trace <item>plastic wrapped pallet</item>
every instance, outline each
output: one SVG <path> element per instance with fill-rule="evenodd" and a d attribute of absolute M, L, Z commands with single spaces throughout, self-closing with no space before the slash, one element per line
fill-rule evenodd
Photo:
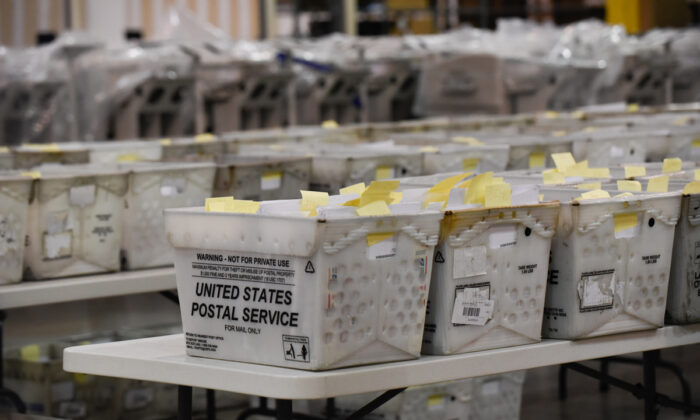
<path fill-rule="evenodd" d="M 1 233 L 0 238 L 0 284 L 13 283 L 21 281 L 23 270 L 23 261 L 25 249 L 24 243 L 27 230 L 27 215 L 32 183 L 32 177 L 22 176 L 18 173 L 12 172 L 0 172 L 0 229 Z"/>
<path fill-rule="evenodd" d="M 71 167 L 46 167 L 41 170 L 40 178 L 34 182 L 28 214 L 27 243 L 25 251 L 25 279 L 42 279 L 114 271 L 118 271 L 120 267 L 119 249 L 121 244 L 124 216 L 125 196 L 127 192 L 127 175 L 126 171 L 75 165 Z"/>
<path fill-rule="evenodd" d="M 670 270 L 675 228 L 680 212 L 680 192 L 660 193 L 639 193 L 635 195 L 606 198 L 604 193 L 598 198 L 572 200 L 582 193 L 578 190 L 559 188 L 544 188 L 544 200 L 556 199 L 562 203 L 556 232 L 553 240 L 544 319 L 543 335 L 550 338 L 576 339 L 659 327 L 663 325 Z"/>
<path fill-rule="evenodd" d="M 212 194 L 215 172 L 215 165 L 211 163 L 135 163 L 119 165 L 120 169 L 129 171 L 129 185 L 124 213 L 123 234 L 121 246 L 123 267 L 130 270 L 172 265 L 173 261 L 172 249 L 166 239 L 163 224 L 163 210 L 167 208 L 186 207 L 200 205 Z"/>
<path fill-rule="evenodd" d="M 519 420 L 525 371 L 521 371 L 442 383 L 413 387 L 407 389 L 373 412 L 366 418 L 373 419 L 400 420 L 420 420 L 424 419 L 437 420 L 453 419 L 458 420 Z M 381 393 L 369 393 L 335 398 L 335 418 L 349 415 L 377 396 Z M 309 405 L 311 414 L 319 416 L 325 415 L 325 400 L 312 400 Z"/>
<path fill-rule="evenodd" d="M 306 217 L 308 212 L 299 210 L 303 200 L 261 202 L 256 214 L 206 212 L 203 208 L 166 210 L 166 230 L 169 240 L 176 250 L 176 274 L 188 355 L 314 370 L 415 358 L 419 356 L 432 261 L 430 257 L 437 240 L 442 213 L 431 209 L 421 210 L 420 203 L 389 205 L 391 214 L 358 216 L 354 207 L 318 207 L 318 217 Z M 353 197 L 349 194 L 330 199 L 341 203 Z M 204 339 L 211 335 L 222 339 Z"/>
<path fill-rule="evenodd" d="M 291 199 L 298 196 L 300 190 L 307 190 L 309 186 L 312 161 L 310 157 L 275 157 L 253 156 L 224 156 L 217 159 L 217 168 L 214 186 L 214 196 L 233 196 L 240 199 L 253 200 Z"/>
<path fill-rule="evenodd" d="M 556 225 L 559 206 L 555 203 L 538 204 L 497 208 L 480 208 L 448 211 L 441 224 L 441 239 L 436 248 L 435 263 L 429 296 L 429 307 L 423 341 L 423 354 L 452 354 L 540 342 L 550 246 Z"/>
<path fill-rule="evenodd" d="M 76 144 L 58 145 L 60 144 L 25 144 L 12 150 L 15 169 L 27 169 L 46 164 L 81 164 L 88 163 L 90 158 L 89 151 L 84 145 Z"/>

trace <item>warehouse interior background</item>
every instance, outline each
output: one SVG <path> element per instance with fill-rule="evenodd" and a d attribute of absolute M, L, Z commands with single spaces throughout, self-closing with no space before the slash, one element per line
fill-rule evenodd
<path fill-rule="evenodd" d="M 27 117 L 26 125 L 5 123 L 0 131 L 0 155 L 12 152 L 40 152 L 55 156 L 58 149 L 67 162 L 72 147 L 80 148 L 82 143 L 91 144 L 146 138 L 164 149 L 176 145 L 182 139 L 182 151 L 176 151 L 169 159 L 185 166 L 192 164 L 193 172 L 202 155 L 230 153 L 232 149 L 212 149 L 202 153 L 206 145 L 223 143 L 227 133 L 237 142 L 242 130 L 253 129 L 252 139 L 257 131 L 271 130 L 260 144 L 275 150 L 277 158 L 285 154 L 294 155 L 294 146 L 273 143 L 281 138 L 297 140 L 318 135 L 315 129 L 348 129 L 337 136 L 355 137 L 356 132 L 371 133 L 383 132 L 407 136 L 404 145 L 418 146 L 409 137 L 417 121 L 449 115 L 467 118 L 461 129 L 466 133 L 460 142 L 468 146 L 483 145 L 470 136 L 479 136 L 477 127 L 490 127 L 491 120 L 476 121 L 485 114 L 498 114 L 505 119 L 512 117 L 504 126 L 512 123 L 515 133 L 508 132 L 508 136 L 515 135 L 543 137 L 557 141 L 568 138 L 574 132 L 595 131 L 581 116 L 590 105 L 591 115 L 611 113 L 600 118 L 610 118 L 610 125 L 625 126 L 642 137 L 658 128 L 672 130 L 684 125 L 692 135 L 683 132 L 685 148 L 675 149 L 676 155 L 653 154 L 652 147 L 647 147 L 647 160 L 632 155 L 645 147 L 631 146 L 624 150 L 636 165 L 681 157 L 686 168 L 695 168 L 695 161 L 700 161 L 694 150 L 700 147 L 700 133 L 696 139 L 693 129 L 700 126 L 700 50 L 700 0 L 407 0 L 366 1 L 362 0 L 300 0 L 296 1 L 264 0 L 0 0 L 0 121 L 12 112 L 3 106 L 4 90 L 11 91 L 12 72 L 21 67 L 28 80 L 34 74 L 39 79 L 45 75 L 39 70 L 49 66 L 46 61 L 28 61 L 12 70 L 4 70 L 19 62 L 13 52 L 30 51 L 39 46 L 57 45 L 64 35 L 71 39 L 61 46 L 79 47 L 66 54 L 69 71 L 74 77 L 67 85 L 85 88 L 88 97 L 59 96 L 56 102 L 39 103 L 52 112 L 40 112 Z M 462 108 L 449 102 L 455 95 L 435 98 L 418 96 L 420 101 L 410 98 L 410 103 L 395 111 L 387 111 L 388 119 L 382 120 L 384 113 L 356 109 L 367 102 L 366 93 L 351 92 L 347 103 L 332 102 L 316 114 L 308 112 L 313 101 L 302 102 L 300 91 L 286 90 L 284 106 L 271 105 L 271 111 L 265 110 L 265 116 L 251 117 L 246 110 L 240 112 L 241 118 L 229 118 L 228 109 L 214 111 L 198 102 L 194 107 L 178 109 L 182 114 L 185 128 L 180 131 L 176 124 L 164 116 L 159 124 L 175 128 L 154 128 L 155 122 L 144 129 L 145 114 L 129 119 L 119 114 L 128 106 L 114 105 L 106 112 L 104 97 L 112 93 L 109 89 L 102 90 L 98 83 L 118 85 L 116 76 L 110 74 L 113 80 L 90 78 L 110 66 L 118 67 L 120 58 L 132 59 L 128 52 L 133 45 L 151 46 L 170 42 L 174 39 L 191 41 L 194 45 L 198 40 L 230 42 L 231 50 L 239 49 L 252 56 L 258 46 L 265 55 L 274 50 L 271 62 L 288 60 L 294 53 L 299 57 L 326 48 L 319 56 L 325 59 L 334 55 L 333 48 L 344 48 L 351 44 L 364 45 L 369 52 L 376 40 L 397 39 L 404 37 L 448 34 L 446 43 L 458 43 L 462 39 L 477 39 L 478 35 L 469 34 L 462 38 L 448 38 L 462 30 L 474 28 L 495 33 L 499 27 L 507 33 L 509 21 L 516 32 L 523 26 L 533 30 L 527 34 L 545 34 L 549 28 L 573 27 L 582 23 L 591 27 L 579 26 L 576 33 L 584 39 L 590 27 L 591 37 L 609 28 L 620 28 L 630 40 L 651 39 L 650 34 L 667 29 L 688 35 L 689 43 L 674 51 L 674 57 L 690 68 L 689 86 L 674 87 L 668 77 L 654 86 L 651 93 L 632 90 L 615 99 L 612 108 L 593 110 L 600 102 L 570 99 L 593 96 L 586 83 L 575 85 L 558 100 L 527 99 L 550 88 L 538 77 L 532 77 L 534 88 L 529 84 L 530 78 L 523 82 L 525 92 L 503 93 L 505 99 L 476 105 L 472 108 Z M 98 278 L 100 272 L 87 270 L 75 275 L 38 274 L 27 270 L 26 255 L 24 277 L 13 281 L 23 281 L 12 285 L 0 284 L 0 349 L 4 355 L 4 372 L 0 368 L 0 395 L 6 386 L 24 397 L 28 395 L 45 403 L 40 409 L 37 405 L 28 407 L 36 413 L 61 418 L 90 419 L 147 419 L 176 418 L 175 388 L 160 389 L 136 380 L 115 385 L 123 394 L 138 401 L 128 409 L 109 407 L 94 408 L 91 401 L 87 412 L 79 398 L 99 400 L 87 390 L 84 395 L 72 389 L 89 389 L 92 380 L 81 374 L 63 372 L 60 351 L 69 346 L 182 332 L 181 315 L 175 295 L 166 288 L 159 292 L 137 285 L 131 293 L 92 292 L 96 289 L 113 287 L 99 284 L 99 279 L 86 294 L 89 298 L 81 299 L 63 298 L 61 288 L 47 289 L 41 296 L 38 304 L 15 303 L 12 299 L 24 299 L 18 294 L 9 293 L 3 298 L 3 288 L 30 283 L 59 281 L 74 282 L 73 289 L 81 288 L 81 274 Z M 453 416 L 431 417 L 431 419 L 491 419 L 516 420 L 547 419 L 580 420 L 596 417 L 602 419 L 641 419 L 646 414 L 642 400 L 618 388 L 603 389 L 597 380 L 575 373 L 568 373 L 568 398 L 561 398 L 561 370 L 557 365 L 529 370 L 524 378 L 507 378 L 520 385 L 516 392 L 519 407 L 502 416 L 482 417 L 459 413 Z M 662 350 L 663 359 L 673 363 L 682 374 L 682 382 L 673 371 L 658 369 L 657 384 L 659 392 L 679 399 L 685 384 L 693 393 L 688 397 L 696 407 L 700 405 L 700 343 Z M 117 267 L 102 270 L 108 272 L 135 274 L 132 279 L 134 284 L 139 282 L 139 269 L 146 273 L 143 282 L 172 276 L 172 268 L 162 268 L 173 263 L 142 267 L 132 271 L 124 270 L 126 257 L 124 249 L 117 249 L 113 256 Z M 260 402 L 238 395 L 227 397 L 217 393 L 222 408 L 217 413 L 220 419 L 234 419 L 250 405 L 254 406 Z M 639 364 L 628 362 L 610 364 L 610 374 L 634 384 L 643 382 L 642 370 Z M 323 65 L 309 59 L 291 75 L 264 69 L 285 83 L 292 79 L 303 80 L 318 70 L 327 71 Z M 506 156 L 501 169 L 489 169 L 497 173 L 507 170 L 542 169 L 555 166 L 549 155 L 542 155 L 542 165 L 533 165 L 533 152 L 526 163 L 515 168 Z M 653 60 L 670 51 L 670 47 L 650 48 L 654 58 L 648 63 L 629 65 L 638 68 L 656 65 L 665 76 L 682 66 Z M 72 126 L 66 129 L 61 122 L 49 130 L 33 130 L 61 113 L 61 108 L 72 101 L 80 105 L 69 111 L 66 119 Z M 658 412 L 659 419 L 700 419 L 700 414 L 688 414 L 676 409 L 661 407 Z M 84 55 L 92 59 L 79 61 L 70 54 L 84 47 L 86 51 L 99 44 L 121 52 L 111 55 L 108 51 L 101 56 L 100 46 Z M 591 166 L 605 166 L 622 165 L 625 161 L 617 160 L 617 150 L 615 145 L 600 165 L 594 165 L 595 157 L 590 158 Z M 195 396 L 196 418 L 209 420 L 203 393 Z M 217 173 L 215 187 L 229 195 L 235 183 Z M 25 171 L 22 176 L 31 176 L 36 184 L 43 180 L 31 165 L 18 167 L 16 159 L 12 169 Z M 133 157 L 142 152 L 126 148 L 118 152 L 121 162 L 146 159 Z M 477 171 L 477 164 L 466 159 L 459 163 L 459 168 L 435 172 Z M 406 169 L 391 169 L 390 176 L 379 176 L 381 168 L 372 168 L 372 179 L 393 178 L 406 173 Z M 594 92 L 601 97 L 614 97 L 617 85 L 613 83 Z M 254 200 L 299 198 L 296 189 L 293 197 L 280 197 L 264 195 L 235 197 Z M 659 119 L 658 126 L 649 126 L 651 120 L 644 122 L 645 116 L 667 113 L 668 119 Z M 338 38 L 328 44 L 304 43 L 308 39 L 330 39 L 344 33 L 348 38 Z M 309 134 L 302 129 L 289 135 L 278 126 L 309 126 Z M 168 57 L 169 52 L 163 49 L 163 62 L 171 59 L 174 67 L 182 65 L 183 57 Z M 401 420 L 413 418 L 405 414 L 393 417 L 389 412 L 371 418 Z M 676 109 L 668 103 L 683 97 L 688 108 Z M 344 147 L 354 141 L 341 140 L 330 148 L 348 152 Z M 55 396 L 70 383 L 70 397 L 63 400 Z M 11 400 L 0 404 L 0 412 L 15 410 Z M 527 131 L 543 121 L 545 127 L 541 132 Z M 256 66 L 242 79 L 258 77 Z M 36 230 L 34 243 L 42 242 L 44 233 Z M 38 149 L 24 148 L 25 143 L 43 143 Z M 456 86 L 457 97 L 472 87 Z M 601 361 L 588 361 L 583 364 L 598 369 Z M 637 112 L 643 116 L 631 122 L 625 119 Z M 191 79 L 211 77 L 206 73 L 196 73 Z M 193 55 L 208 56 L 207 46 Z M 432 93 L 430 81 L 423 81 L 423 88 Z M 443 74 L 461 73 L 463 67 L 458 67 Z M 492 69 L 478 61 L 473 68 Z M 377 137 L 372 140 L 379 143 L 394 139 Z M 524 115 L 528 122 L 517 121 L 516 115 Z M 354 85 L 350 76 L 347 84 L 349 93 Z M 44 80 L 32 80 L 38 90 Z M 549 122 L 562 118 L 561 127 Z M 566 124 L 577 119 L 571 132 Z M 160 400 L 161 405 L 154 409 L 150 403 Z M 135 254 L 148 252 L 143 245 Z M 495 88 L 485 96 L 497 96 Z M 409 120 L 406 126 L 399 125 L 399 120 Z M 616 37 L 614 31 L 609 34 L 600 37 Z M 3 200 L 10 200 L 2 196 L 0 200 L 0 214 Z M 342 62 L 342 53 L 337 53 L 338 62 Z M 672 138 L 675 134 L 663 134 L 664 138 Z M 306 152 L 311 153 L 314 146 L 307 146 Z M 54 275 L 69 279 L 53 280 Z M 56 162 L 50 157 L 42 163 Z M 219 130 L 217 123 L 229 128 Z M 561 105 L 561 109 L 552 108 L 552 104 Z M 37 258 L 37 266 L 46 261 Z M 177 185 L 168 187 L 177 190 L 182 187 Z M 283 40 L 280 44 L 263 44 Z M 241 109 L 247 104 L 234 104 Z M 225 164 L 234 166 L 234 159 Z M 408 173 L 415 176 L 429 173 Z M 434 146 L 421 143 L 422 148 Z M 364 38 L 363 44 L 354 37 Z M 443 52 L 455 52 L 448 47 Z M 264 121 L 274 121 L 267 127 Z M 376 148 L 368 153 L 380 153 Z M 325 130 L 318 138 L 328 135 Z M 200 85 L 192 91 L 199 93 Z M 660 43 L 672 44 L 666 39 Z M 251 149 L 253 155 L 261 152 Z M 681 96 L 688 91 L 693 95 Z M 489 51 L 479 50 L 487 56 Z M 506 128 L 497 134 L 507 133 Z M 454 79 L 457 86 L 462 81 Z M 243 40 L 252 44 L 240 44 Z M 195 51 L 201 45 L 190 48 Z M 207 197 L 213 195 L 211 188 Z"/>

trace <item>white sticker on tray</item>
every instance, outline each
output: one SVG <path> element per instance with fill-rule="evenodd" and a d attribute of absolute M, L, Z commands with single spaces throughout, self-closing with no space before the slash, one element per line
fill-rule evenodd
<path fill-rule="evenodd" d="M 282 184 L 282 175 L 283 175 L 282 171 L 271 171 L 263 174 L 261 178 L 261 190 L 272 190 L 279 189 Z"/>
<path fill-rule="evenodd" d="M 615 279 L 614 270 L 601 270 L 603 271 L 587 272 L 582 274 L 578 289 L 580 301 L 580 308 L 581 312 L 602 310 L 612 308 L 614 301 L 614 285 Z"/>
<path fill-rule="evenodd" d="M 483 382 L 481 388 L 481 392 L 483 396 L 494 396 L 500 394 L 500 381 L 496 379 L 497 380 L 488 380 Z"/>
<path fill-rule="evenodd" d="M 504 225 L 499 225 L 493 226 L 488 230 L 489 234 L 489 247 L 492 249 L 502 248 L 516 245 L 517 241 L 517 224 L 506 224 Z"/>
<path fill-rule="evenodd" d="M 95 200 L 95 184 L 88 185 L 78 186 L 70 188 L 69 193 L 69 201 L 71 205 L 80 206 L 84 206 L 92 204 Z"/>
<path fill-rule="evenodd" d="M 486 274 L 486 269 L 487 251 L 485 246 L 474 246 L 470 247 L 454 248 L 453 261 L 453 278 L 461 278 L 477 276 Z"/>
<path fill-rule="evenodd" d="M 153 401 L 154 397 L 154 393 L 152 388 L 134 388 L 127 390 L 124 394 L 124 407 L 128 410 L 133 410 L 143 408 L 149 405 Z"/>
<path fill-rule="evenodd" d="M 463 289 L 461 293 L 456 294 L 452 317 L 452 323 L 460 325 L 474 325 L 481 326 L 485 325 L 488 320 L 492 318 L 494 307 L 494 300 L 491 300 L 484 296 L 483 288 L 474 288 L 468 287 Z"/>
<path fill-rule="evenodd" d="M 384 236 L 380 236 L 384 234 L 372 234 L 368 235 L 367 258 L 373 260 L 388 258 L 395 256 L 397 251 L 397 235 L 393 233 L 389 233 Z M 377 235 L 377 238 L 376 242 L 370 240 L 370 235 Z"/>
<path fill-rule="evenodd" d="M 619 158 L 625 156 L 626 152 L 625 148 L 620 147 L 613 145 L 611 145 L 610 152 L 610 157 L 615 158 Z"/>
<path fill-rule="evenodd" d="M 174 178 L 167 178 L 162 181 L 160 189 L 161 196 L 173 196 L 181 194 L 185 191 L 186 187 L 186 182 L 185 178 L 179 177 Z"/>

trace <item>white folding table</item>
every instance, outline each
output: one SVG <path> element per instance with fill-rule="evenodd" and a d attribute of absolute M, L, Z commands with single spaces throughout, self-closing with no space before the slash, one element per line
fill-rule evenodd
<path fill-rule="evenodd" d="M 327 398 L 374 391 L 386 391 L 384 400 L 378 399 L 380 404 L 407 387 L 553 365 L 557 365 L 635 352 L 646 352 L 667 348 L 700 343 L 700 323 L 686 326 L 670 326 L 653 330 L 606 336 L 578 341 L 556 340 L 545 340 L 540 343 L 450 356 L 425 356 L 412 360 L 317 372 L 186 356 L 183 334 L 69 348 L 64 351 L 64 369 L 69 372 L 145 380 L 179 385 L 179 419 L 191 419 L 191 387 L 198 387 L 275 398 L 277 402 L 277 418 L 292 419 L 291 400 Z M 656 406 L 655 385 L 647 397 Z M 377 408 L 376 400 L 367 405 L 367 409 Z"/>

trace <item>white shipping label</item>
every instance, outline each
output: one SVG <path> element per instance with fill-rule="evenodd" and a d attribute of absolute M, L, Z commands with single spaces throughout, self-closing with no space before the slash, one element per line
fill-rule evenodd
<path fill-rule="evenodd" d="M 483 382 L 481 388 L 481 392 L 483 396 L 494 396 L 500 393 L 500 380 L 488 380 Z"/>
<path fill-rule="evenodd" d="M 397 245 L 397 235 L 393 235 L 389 237 L 374 244 L 368 246 L 366 251 L 368 259 L 373 260 L 388 258 L 392 257 L 396 255 Z"/>
<path fill-rule="evenodd" d="M 48 259 L 54 259 L 68 257 L 72 254 L 72 231 L 65 232 L 53 234 L 46 233 L 44 236 L 44 257 Z"/>
<path fill-rule="evenodd" d="M 583 273 L 579 285 L 580 311 L 582 312 L 602 310 L 612 308 L 614 301 L 614 285 L 615 279 L 614 270 L 599 271 Z"/>
<path fill-rule="evenodd" d="M 186 188 L 186 182 L 185 178 L 179 177 L 175 178 L 167 178 L 162 181 L 160 189 L 161 196 L 173 196 L 183 194 Z"/>
<path fill-rule="evenodd" d="M 84 402 L 76 401 L 67 401 L 65 402 L 61 402 L 58 409 L 58 416 L 62 418 L 70 418 L 68 419 L 82 418 L 86 416 L 87 412 L 86 404 Z"/>
<path fill-rule="evenodd" d="M 453 278 L 462 278 L 482 275 L 486 274 L 486 269 L 487 251 L 485 246 L 475 246 L 471 247 L 455 248 L 453 255 Z"/>
<path fill-rule="evenodd" d="M 492 226 L 489 230 L 489 247 L 492 249 L 502 248 L 516 245 L 517 241 L 517 224 L 506 224 L 504 225 L 500 225 Z"/>
<path fill-rule="evenodd" d="M 615 158 L 620 158 L 624 156 L 625 156 L 626 152 L 625 148 L 616 146 L 615 145 L 611 145 L 610 152 L 610 157 Z"/>
<path fill-rule="evenodd" d="M 261 190 L 272 190 L 279 189 L 282 184 L 282 171 L 273 171 L 269 172 L 265 172 L 261 178 Z"/>
<path fill-rule="evenodd" d="M 124 407 L 128 410 L 133 410 L 143 408 L 149 405 L 153 401 L 154 397 L 154 393 L 152 388 L 134 388 L 127 390 L 124 394 Z"/>
<path fill-rule="evenodd" d="M 75 389 L 73 381 L 64 381 L 51 384 L 51 398 L 52 402 L 64 401 L 73 399 L 75 394 Z"/>
<path fill-rule="evenodd" d="M 69 190 L 69 201 L 71 205 L 78 206 L 86 206 L 92 204 L 95 200 L 95 185 L 85 185 L 81 186 L 74 187 Z"/>
<path fill-rule="evenodd" d="M 494 306 L 494 300 L 484 299 L 478 288 L 465 288 L 462 293 L 457 293 L 453 309 L 452 320 L 452 324 L 463 325 L 474 325 L 481 326 L 485 325 L 488 320 L 492 318 Z"/>

